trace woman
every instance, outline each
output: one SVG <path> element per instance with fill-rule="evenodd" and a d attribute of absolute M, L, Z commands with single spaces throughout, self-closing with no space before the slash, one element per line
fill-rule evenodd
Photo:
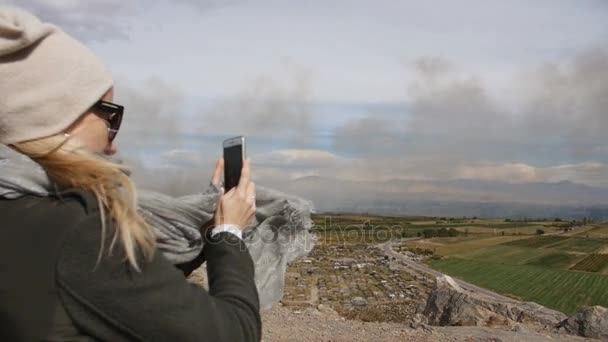
<path fill-rule="evenodd" d="M 156 249 L 159 240 L 149 222 L 138 209 L 136 191 L 124 168 L 98 155 L 116 153 L 116 147 L 112 142 L 120 127 L 124 108 L 113 103 L 112 77 L 89 50 L 54 26 L 43 23 L 27 12 L 13 8 L 0 8 L 0 156 L 0 212 L 2 237 L 0 241 L 0 341 L 132 340 L 151 341 L 257 341 L 262 337 L 258 294 L 254 281 L 254 265 L 246 246 L 241 239 L 243 229 L 251 224 L 255 214 L 255 185 L 250 179 L 249 159 L 244 164 L 239 185 L 219 197 L 211 228 L 202 232 L 206 242 L 197 258 L 177 267 Z M 204 258 L 207 262 L 209 291 L 190 285 L 183 275 L 201 264 Z M 211 183 L 219 185 L 224 163 L 219 159 Z"/>

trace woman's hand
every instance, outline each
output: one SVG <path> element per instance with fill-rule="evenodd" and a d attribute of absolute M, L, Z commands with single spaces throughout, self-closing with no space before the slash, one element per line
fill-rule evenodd
<path fill-rule="evenodd" d="M 224 224 L 234 224 L 240 227 L 243 232 L 254 218 L 256 209 L 255 204 L 255 186 L 254 182 L 250 181 L 250 159 L 244 160 L 238 185 L 226 193 L 223 187 L 215 215 L 215 225 Z M 219 184 L 220 177 L 223 172 L 224 164 L 223 158 L 220 158 L 217 163 L 213 179 L 214 184 Z"/>

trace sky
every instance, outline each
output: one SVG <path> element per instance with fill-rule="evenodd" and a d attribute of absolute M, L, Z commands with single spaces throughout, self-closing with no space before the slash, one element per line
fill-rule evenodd
<path fill-rule="evenodd" d="M 211 177 L 215 160 L 221 156 L 221 140 L 241 134 L 248 138 L 247 154 L 252 160 L 254 179 L 270 183 L 276 179 L 292 179 L 312 175 L 358 180 L 409 179 L 467 179 L 498 180 L 516 183 L 569 181 L 608 188 L 608 3 L 604 1 L 572 1 L 550 0 L 524 1 L 403 1 L 187 0 L 86 0 L 0 0 L 4 3 L 19 5 L 58 25 L 90 47 L 112 71 L 115 79 L 115 101 L 126 106 L 124 127 L 117 139 L 123 158 L 141 167 L 174 170 L 170 177 L 183 177 L 185 170 L 194 178 Z"/>

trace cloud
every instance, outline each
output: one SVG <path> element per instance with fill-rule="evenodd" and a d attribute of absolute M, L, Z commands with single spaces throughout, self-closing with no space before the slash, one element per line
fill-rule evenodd
<path fill-rule="evenodd" d="M 286 70 L 287 80 L 282 83 L 268 76 L 261 76 L 233 96 L 219 100 L 209 109 L 202 111 L 199 117 L 205 118 L 198 131 L 203 134 L 233 135 L 235 131 L 247 136 L 281 140 L 293 145 L 306 145 L 312 141 L 314 131 L 312 110 L 310 105 L 312 93 L 310 78 L 311 71 L 301 67 L 288 65 Z"/>
<path fill-rule="evenodd" d="M 306 139 L 313 139 L 312 117 L 306 99 L 309 91 L 304 79 L 296 77 L 287 85 L 277 83 L 271 79 L 262 77 L 250 87 L 234 97 L 220 100 L 212 105 L 212 109 L 200 112 L 196 115 L 188 114 L 183 89 L 160 78 L 152 77 L 140 82 L 135 82 L 119 77 L 115 87 L 115 102 L 125 106 L 123 125 L 117 139 L 122 158 L 129 164 L 134 164 L 134 179 L 147 187 L 173 194 L 181 194 L 202 184 L 201 180 L 206 176 L 211 177 L 216 161 L 221 155 L 221 142 L 218 137 L 231 135 L 235 132 L 266 141 L 270 140 L 285 145 L 306 144 Z M 249 155 L 259 170 L 253 172 L 252 178 L 267 176 L 275 180 L 296 178 L 314 173 L 314 169 L 337 157 L 327 151 L 291 149 L 280 150 L 256 155 L 255 148 L 252 144 Z"/>
<path fill-rule="evenodd" d="M 269 152 L 258 154 L 251 156 L 252 162 L 252 178 L 265 184 L 280 188 L 289 182 L 302 177 L 325 175 L 331 173 L 331 170 L 342 163 L 342 158 L 328 151 L 305 149 L 280 149 Z"/>
<path fill-rule="evenodd" d="M 328 178 L 337 178 L 356 182 L 402 180 L 444 180 L 467 179 L 519 183 L 542 182 L 553 183 L 563 181 L 567 181 L 601 187 L 608 187 L 608 163 L 594 162 L 586 162 L 574 164 L 561 164 L 543 167 L 537 167 L 523 163 L 504 163 L 470 162 L 462 161 L 448 165 L 440 159 L 430 158 L 348 158 L 323 151 L 314 151 L 284 150 L 254 157 L 255 172 L 262 170 L 259 174 L 260 178 L 267 182 L 282 182 L 310 175 Z"/>
<path fill-rule="evenodd" d="M 163 161 L 160 163 L 160 167 L 171 168 L 169 167 L 178 168 L 197 168 L 202 165 L 205 161 L 199 152 L 193 150 L 181 149 L 173 149 L 168 151 L 160 153 L 160 159 Z"/>
<path fill-rule="evenodd" d="M 121 78 L 117 81 L 114 89 L 115 93 L 114 97 L 116 102 L 126 107 L 121 129 L 116 142 L 128 144 L 148 143 L 155 140 L 160 140 L 172 144 L 177 143 L 182 135 L 181 123 L 180 119 L 183 112 L 183 93 L 178 86 L 171 84 L 157 77 L 151 77 L 141 82 L 131 83 Z"/>
<path fill-rule="evenodd" d="M 594 159 L 608 160 L 608 154 L 605 147 L 608 142 L 608 135 L 604 132 L 608 125 L 608 117 L 605 113 L 608 103 L 608 49 L 595 47 L 584 50 L 563 64 L 549 63 L 515 74 L 509 87 L 517 96 L 517 102 L 503 101 L 494 97 L 481 77 L 466 72 L 443 57 L 430 56 L 420 58 L 408 64 L 414 78 L 409 82 L 408 91 L 404 96 L 408 104 L 402 116 L 388 116 L 371 112 L 368 117 L 355 119 L 334 130 L 334 147 L 340 153 L 353 153 L 359 157 L 374 159 L 382 154 L 384 145 L 403 156 L 414 157 L 432 156 L 445 161 L 445 166 L 461 161 L 472 162 L 519 162 L 541 165 L 569 162 L 576 163 Z"/>
<path fill-rule="evenodd" d="M 540 175 L 537 169 L 528 165 L 520 163 L 505 163 L 507 164 L 491 165 L 462 166 L 457 168 L 455 176 L 456 178 L 469 179 L 494 180 L 513 182 L 533 182 L 540 181 Z"/>
<path fill-rule="evenodd" d="M 486 164 L 471 165 L 458 167 L 454 175 L 455 178 L 500 181 L 505 181 L 515 183 L 544 182 L 553 183 L 563 181 L 570 181 L 595 186 L 608 187 L 608 164 L 596 162 L 584 162 L 586 163 L 557 165 L 546 167 L 536 167 L 520 163 Z"/>
<path fill-rule="evenodd" d="M 113 40 L 130 40 L 130 36 L 134 23 L 133 18 L 152 7 L 158 5 L 166 5 L 173 6 L 177 4 L 188 6 L 202 12 L 206 12 L 242 3 L 242 0 L 202 0 L 198 1 L 192 0 L 132 0 L 128 1 L 120 0 L 88 0 L 84 1 L 74 0 L 4 0 L 3 3 L 21 7 L 32 12 L 43 20 L 57 25 L 73 36 L 85 42 L 105 42 Z"/>
<path fill-rule="evenodd" d="M 574 182 L 586 184 L 594 186 L 608 187 L 608 164 L 596 162 L 584 162 L 586 163 L 572 164 L 568 164 L 551 167 L 543 168 L 540 171 L 543 176 L 544 181 L 554 182 L 566 180 Z"/>
<path fill-rule="evenodd" d="M 246 2 L 245 0 L 171 0 L 171 3 L 177 4 L 181 4 L 191 6 L 197 10 L 206 12 L 211 10 L 215 10 L 236 5 L 242 4 Z"/>
<path fill-rule="evenodd" d="M 333 148 L 342 152 L 353 153 L 357 155 L 367 155 L 380 156 L 395 155 L 397 150 L 404 145 L 403 137 L 404 135 L 402 124 L 396 118 L 388 119 L 381 116 L 381 114 L 370 114 L 368 116 L 350 121 L 334 130 Z"/>
<path fill-rule="evenodd" d="M 529 134 L 533 134 L 534 139 L 543 140 L 554 140 L 558 137 L 566 147 L 566 153 L 584 158 L 593 154 L 594 150 L 600 146 L 608 143 L 608 136 L 605 131 L 608 126 L 608 116 L 605 111 L 608 106 L 608 49 L 596 47 L 581 52 L 572 60 L 565 63 L 548 63 L 537 68 L 529 74 L 522 77 L 522 87 L 527 95 L 526 99 L 525 125 Z"/>
<path fill-rule="evenodd" d="M 463 72 L 443 58 L 423 58 L 413 63 L 417 75 L 408 88 L 408 104 L 402 115 L 374 109 L 366 116 L 348 121 L 335 129 L 330 150 L 307 148 L 307 139 L 313 139 L 318 124 L 312 105 L 312 90 L 310 78 L 304 69 L 296 69 L 289 81 L 282 83 L 271 77 L 261 77 L 233 97 L 223 99 L 211 106 L 211 110 L 200 111 L 196 121 L 205 123 L 199 127 L 187 126 L 174 119 L 182 111 L 183 92 L 173 85 L 158 79 L 150 79 L 136 87 L 117 86 L 117 97 L 125 101 L 131 122 L 126 122 L 124 138 L 142 146 L 153 143 L 163 136 L 164 146 L 158 153 L 165 173 L 179 179 L 173 185 L 158 170 L 148 173 L 146 180 L 180 194 L 201 185 L 201 173 L 211 176 L 215 160 L 204 154 L 216 146 L 202 146 L 196 150 L 180 146 L 179 137 L 188 130 L 202 136 L 227 134 L 237 131 L 252 137 L 261 137 L 287 144 L 268 152 L 252 154 L 253 178 L 269 186 L 282 187 L 295 179 L 308 176 L 349 179 L 356 182 L 398 179 L 427 180 L 472 179 L 520 183 L 533 182 L 557 182 L 565 180 L 597 186 L 608 186 L 608 168 L 601 158 L 568 161 L 570 148 L 596 142 L 595 152 L 608 155 L 605 145 L 596 143 L 605 139 L 596 126 L 607 127 L 601 112 L 605 82 L 591 74 L 605 62 L 605 55 L 602 49 L 586 51 L 559 67 L 544 65 L 527 74 L 512 86 L 522 88 L 521 105 L 509 107 L 491 97 L 481 78 Z M 570 137 L 577 137 L 575 143 L 570 144 Z"/>
<path fill-rule="evenodd" d="M 134 180 L 147 189 L 160 191 L 172 195 L 182 195 L 201 190 L 213 173 L 215 161 L 211 156 L 212 147 L 201 142 L 197 151 L 184 148 L 183 123 L 180 119 L 183 112 L 183 94 L 180 88 L 159 78 L 152 77 L 140 82 L 130 82 L 126 79 L 119 77 L 114 88 L 114 102 L 125 106 L 125 112 L 121 128 L 116 140 L 119 151 L 119 157 L 131 168 Z"/>
<path fill-rule="evenodd" d="M 336 161 L 339 157 L 331 152 L 319 150 L 297 149 L 284 149 L 255 155 L 255 163 L 265 165 L 283 167 L 324 167 Z"/>
<path fill-rule="evenodd" d="M 349 163 L 340 166 L 351 179 L 371 180 L 375 172 L 380 179 L 472 179 L 521 183 L 570 181 L 603 187 L 608 186 L 608 154 L 606 149 L 608 120 L 605 110 L 608 106 L 608 51 L 600 48 L 589 48 L 564 63 L 543 65 L 514 77 L 511 86 L 519 92 L 519 103 L 510 105 L 491 96 L 481 78 L 464 72 L 443 57 L 423 57 L 410 64 L 416 75 L 408 86 L 408 105 L 402 116 L 387 116 L 377 113 L 350 121 L 335 129 L 333 138 L 336 151 L 353 155 Z M 390 149 L 389 155 L 382 153 Z"/>
<path fill-rule="evenodd" d="M 502 132 L 511 128 L 511 123 L 507 114 L 495 104 L 493 100 L 489 97 L 482 81 L 474 76 L 461 76 L 451 71 L 456 68 L 444 59 L 437 57 L 424 57 L 414 62 L 416 78 L 410 83 L 408 90 L 410 118 L 406 128 L 407 134 L 459 137 L 458 138 L 474 141 L 494 141 L 503 136 Z"/>
<path fill-rule="evenodd" d="M 137 1 L 109 0 L 90 0 L 86 1 L 70 0 L 55 1 L 47 0 L 5 0 L 7 4 L 18 6 L 30 11 L 45 21 L 56 24 L 70 34 L 84 41 L 98 41 L 102 42 L 115 39 L 124 40 L 129 40 L 129 27 L 127 18 L 134 15 L 145 7 L 145 3 Z"/>

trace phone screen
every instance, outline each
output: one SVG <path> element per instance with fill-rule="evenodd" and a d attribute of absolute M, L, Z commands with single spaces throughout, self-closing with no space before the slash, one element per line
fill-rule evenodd
<path fill-rule="evenodd" d="M 225 192 L 228 192 L 232 187 L 237 186 L 241 175 L 241 171 L 243 163 L 243 150 L 242 152 L 243 145 L 237 145 L 224 148 L 224 180 Z"/>

